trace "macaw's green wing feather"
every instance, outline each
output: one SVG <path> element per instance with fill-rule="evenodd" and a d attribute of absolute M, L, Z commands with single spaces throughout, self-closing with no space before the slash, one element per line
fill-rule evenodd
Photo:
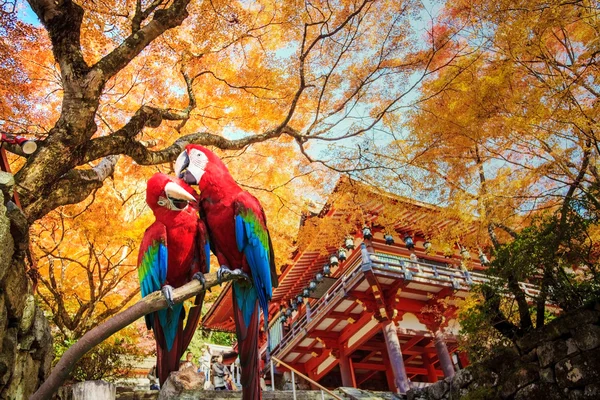
<path fill-rule="evenodd" d="M 143 238 L 138 259 L 138 275 L 140 283 L 142 297 L 161 289 L 166 282 L 168 266 L 168 249 L 166 229 L 164 225 L 158 222 L 154 222 L 146 231 Z M 171 309 L 161 310 L 157 312 L 159 320 L 167 346 L 169 351 L 172 346 L 177 332 L 179 320 L 183 308 L 181 304 L 177 304 Z M 148 329 L 153 329 L 154 313 L 145 316 L 146 324 Z"/>
<path fill-rule="evenodd" d="M 143 238 L 138 257 L 138 275 L 140 283 L 142 298 L 153 292 L 161 289 L 166 280 L 168 256 L 167 249 L 167 238 L 165 226 L 158 222 L 154 222 L 146 231 Z M 153 314 L 145 316 L 148 329 L 151 329 L 153 325 Z"/>
<path fill-rule="evenodd" d="M 255 296 L 246 295 L 237 299 L 238 303 L 241 307 L 244 314 L 244 319 L 248 324 L 253 311 L 253 297 L 258 296 L 259 304 L 267 322 L 268 310 L 268 304 L 271 299 L 273 286 L 272 273 L 274 266 L 273 252 L 264 214 L 257 199 L 246 192 L 242 192 L 235 201 L 235 231 L 238 250 L 244 254 L 251 270 L 251 274 L 256 292 Z M 242 291 L 235 291 L 241 295 Z M 248 302 L 248 307 L 243 306 Z"/>

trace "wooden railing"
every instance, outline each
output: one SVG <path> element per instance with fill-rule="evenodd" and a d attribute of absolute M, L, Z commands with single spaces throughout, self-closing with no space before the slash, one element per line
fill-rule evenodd
<path fill-rule="evenodd" d="M 322 312 L 329 305 L 333 304 L 333 301 L 341 295 L 344 295 L 347 284 L 357 276 L 358 276 L 361 270 L 361 260 L 358 258 L 355 262 L 329 289 L 325 294 L 312 305 L 310 315 L 315 316 Z M 303 313 L 297 320 L 293 322 L 290 330 L 283 336 L 279 336 L 281 339 L 277 342 L 271 338 L 271 342 L 272 354 L 276 354 L 280 350 L 293 338 L 299 333 L 304 330 L 308 324 L 313 320 Z M 278 314 L 278 317 L 269 328 L 270 332 L 281 328 L 282 323 Z"/>
<path fill-rule="evenodd" d="M 307 332 L 309 326 L 318 315 L 322 315 L 324 310 L 336 303 L 339 298 L 345 296 L 346 290 L 362 271 L 370 269 L 374 272 L 384 274 L 392 272 L 395 278 L 427 284 L 432 284 L 452 287 L 456 290 L 470 290 L 471 285 L 489 283 L 491 278 L 481 273 L 464 270 L 456 268 L 437 265 L 408 259 L 404 260 L 399 257 L 381 253 L 369 254 L 363 243 L 361 247 L 361 255 L 337 280 L 322 297 L 311 306 L 310 318 L 305 313 L 292 323 L 290 331 L 283 335 L 282 324 L 279 313 L 270 326 L 269 331 L 273 333 L 271 342 L 272 354 L 276 355 L 284 349 L 298 334 Z M 539 294 L 539 290 L 532 284 L 520 282 L 519 286 L 529 298 L 534 298 Z"/>
<path fill-rule="evenodd" d="M 271 374 L 273 379 L 273 361 L 287 368 L 291 371 L 292 377 L 292 381 L 293 399 L 295 400 L 296 398 L 295 378 L 295 374 L 297 374 L 320 389 L 323 399 L 323 392 L 326 392 L 335 399 L 342 400 L 342 398 L 320 384 L 292 367 L 288 364 L 280 360 L 275 357 L 271 357 Z M 274 391 L 274 381 L 272 380 L 271 384 Z"/>

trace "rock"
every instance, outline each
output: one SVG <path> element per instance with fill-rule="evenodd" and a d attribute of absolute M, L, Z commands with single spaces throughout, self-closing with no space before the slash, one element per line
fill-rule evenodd
<path fill-rule="evenodd" d="M 596 399 L 600 398 L 600 383 L 595 383 L 593 384 L 587 385 L 584 390 L 584 399 L 588 400 L 589 399 Z"/>
<path fill-rule="evenodd" d="M 540 373 L 540 380 L 545 383 L 554 383 L 555 381 L 554 372 L 552 368 L 548 368 L 540 370 L 539 375 Z"/>
<path fill-rule="evenodd" d="M 502 398 L 509 398 L 521 388 L 533 382 L 539 378 L 539 372 L 537 366 L 530 364 L 524 364 L 520 366 L 515 366 L 515 370 L 511 373 L 504 376 L 504 379 L 500 379 L 499 390 L 500 388 L 500 394 Z"/>
<path fill-rule="evenodd" d="M 583 390 L 579 390 L 575 389 L 568 392 L 568 399 L 571 400 L 583 400 L 584 398 L 584 394 Z"/>
<path fill-rule="evenodd" d="M 534 349 L 523 356 L 521 358 L 522 361 L 528 363 L 532 363 L 538 361 L 538 356 L 536 350 L 538 349 Z"/>
<path fill-rule="evenodd" d="M 473 380 L 473 375 L 470 369 L 462 369 L 456 373 L 452 383 L 452 387 L 458 389 L 467 387 Z"/>
<path fill-rule="evenodd" d="M 593 351 L 576 355 L 574 357 L 558 362 L 555 367 L 555 374 L 558 385 L 562 388 L 582 387 L 589 384 L 600 382 L 600 359 Z"/>
<path fill-rule="evenodd" d="M 541 346 L 537 347 L 536 351 L 539 361 L 541 367 L 546 367 L 551 364 L 554 364 L 559 361 L 563 359 L 567 356 L 567 346 L 565 342 L 561 340 L 549 342 L 544 342 Z"/>
<path fill-rule="evenodd" d="M 571 313 L 567 313 L 549 323 L 540 329 L 535 330 L 517 341 L 517 346 L 522 352 L 527 353 L 545 341 L 553 341 L 563 336 L 567 336 L 572 328 L 586 324 L 595 323 L 600 319 L 600 311 L 588 308 L 582 308 Z"/>
<path fill-rule="evenodd" d="M 72 386 L 72 390 L 73 400 L 115 400 L 116 396 L 116 388 L 114 384 L 98 380 L 96 381 L 86 381 L 77 383 Z"/>
<path fill-rule="evenodd" d="M 32 359 L 27 352 L 17 352 L 13 366 L 13 375 L 7 388 L 4 389 L 2 393 L 4 398 L 13 399 L 25 399 L 30 397 L 38 386 L 38 373 L 40 365 L 40 362 Z"/>
<path fill-rule="evenodd" d="M 14 178 L 10 173 L 2 171 L 0 171 L 0 190 L 6 199 L 7 198 L 12 197 L 13 193 L 14 193 L 14 187 L 15 183 Z"/>
<path fill-rule="evenodd" d="M 33 326 L 30 333 L 35 339 L 32 349 L 36 350 L 30 353 L 32 358 L 42 362 L 42 369 L 40 372 L 40 376 L 46 377 L 49 373 L 52 361 L 54 357 L 54 350 L 52 344 L 52 337 L 48 323 L 41 310 L 36 305 L 36 311 Z"/>
<path fill-rule="evenodd" d="M 6 204 L 7 209 L 6 214 L 10 221 L 11 233 L 16 246 L 17 246 L 18 250 L 24 251 L 29 248 L 29 226 L 26 217 L 20 208 L 12 201 L 8 201 Z"/>
<path fill-rule="evenodd" d="M 1 338 L 5 337 L 4 336 L 5 331 L 8 325 L 7 317 L 7 313 L 5 303 L 4 296 L 1 292 L 0 295 L 0 353 L 2 349 L 2 342 Z"/>
<path fill-rule="evenodd" d="M 6 215 L 6 208 L 4 205 L 4 196 L 0 191 L 0 281 L 1 281 L 10 267 L 14 250 L 14 243 L 10 231 L 10 222 Z"/>
<path fill-rule="evenodd" d="M 26 270 L 24 254 L 29 245 L 28 238 L 28 225 L 23 213 L 10 201 L 6 201 L 12 194 L 14 182 L 9 174 L 0 173 L 0 399 L 26 399 L 31 395 L 47 375 L 53 358 L 52 339 L 47 322 L 42 312 L 37 309 Z"/>
<path fill-rule="evenodd" d="M 25 273 L 24 267 L 22 267 L 13 263 L 11 268 L 6 273 L 1 286 L 4 291 L 5 299 L 9 316 L 9 323 L 12 318 L 17 323 L 22 317 L 27 297 L 26 294 L 31 292 L 29 285 L 29 281 Z"/>
<path fill-rule="evenodd" d="M 584 351 L 591 350 L 599 346 L 600 346 L 600 326 L 588 324 L 577 328 L 574 333 L 573 337 L 578 348 Z"/>
<path fill-rule="evenodd" d="M 13 328 L 6 330 L 4 338 L 2 338 L 2 351 L 0 354 L 0 387 L 8 384 L 12 375 L 17 348 L 17 330 Z"/>
<path fill-rule="evenodd" d="M 563 400 L 564 398 L 559 389 L 556 385 L 541 383 L 532 383 L 519 390 L 516 394 L 514 398 L 516 400 Z"/>
<path fill-rule="evenodd" d="M 23 314 L 20 322 L 19 331 L 20 334 L 24 334 L 28 332 L 33 324 L 36 308 L 35 299 L 33 295 L 29 294 L 26 298 L 24 305 Z"/>
<path fill-rule="evenodd" d="M 428 388 L 428 392 L 430 396 L 431 399 L 437 400 L 444 399 L 447 392 L 449 391 L 450 387 L 450 383 L 445 379 L 443 380 L 438 382 L 432 385 Z"/>
<path fill-rule="evenodd" d="M 567 348 L 567 355 L 571 355 L 579 352 L 579 349 L 576 344 L 574 339 L 572 338 L 570 338 L 565 341 Z"/>
<path fill-rule="evenodd" d="M 161 400 L 173 400 L 181 398 L 182 392 L 186 390 L 203 391 L 204 381 L 203 377 L 192 369 L 184 369 L 186 370 L 172 372 L 169 376 L 167 380 L 162 386 L 158 399 Z"/>

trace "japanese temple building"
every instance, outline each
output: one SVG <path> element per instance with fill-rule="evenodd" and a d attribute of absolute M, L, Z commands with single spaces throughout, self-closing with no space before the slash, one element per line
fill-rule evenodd
<path fill-rule="evenodd" d="M 406 392 L 410 385 L 425 385 L 455 374 L 455 370 L 469 364 L 465 354 L 458 351 L 457 336 L 459 326 L 456 317 L 459 303 L 467 296 L 472 285 L 486 280 L 479 257 L 473 257 L 467 249 L 457 245 L 453 253 L 432 249 L 428 233 L 417 227 L 426 225 L 440 231 L 449 221 L 418 223 L 439 211 L 432 206 L 382 193 L 380 203 L 376 194 L 359 206 L 365 211 L 363 223 L 369 228 L 364 233 L 360 226 L 338 246 L 318 247 L 328 233 L 316 230 L 312 239 L 313 245 L 295 253 L 292 262 L 283 269 L 270 306 L 269 325 L 271 355 L 287 364 L 328 388 L 345 387 Z M 203 320 L 204 328 L 235 331 L 231 311 L 231 293 L 228 285 Z M 398 222 L 394 226 L 393 236 L 386 237 L 382 228 L 377 225 L 377 215 L 391 205 L 397 208 Z M 307 215 L 300 230 L 305 229 L 307 218 L 330 219 L 335 222 L 347 219 L 346 213 L 331 201 L 321 212 Z M 287 369 L 280 364 L 274 369 L 278 374 Z M 536 290 L 531 286 L 522 284 L 527 293 Z M 476 228 L 468 228 L 464 234 L 472 234 Z M 266 350 L 266 339 L 262 351 Z"/>

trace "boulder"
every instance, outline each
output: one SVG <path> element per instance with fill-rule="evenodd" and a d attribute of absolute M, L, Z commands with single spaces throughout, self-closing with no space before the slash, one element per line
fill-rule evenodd
<path fill-rule="evenodd" d="M 546 342 L 539 346 L 536 350 L 539 362 L 541 367 L 546 367 L 559 361 L 563 359 L 567 356 L 567 347 L 566 343 L 562 340 Z"/>
<path fill-rule="evenodd" d="M 600 358 L 593 352 L 588 352 L 575 355 L 575 356 L 559 362 L 555 367 L 555 374 L 558 385 L 562 388 L 570 388 L 581 387 L 600 382 Z"/>
<path fill-rule="evenodd" d="M 542 383 L 532 383 L 519 390 L 516 394 L 514 398 L 516 400 L 563 400 L 564 397 L 557 386 L 552 384 Z"/>
<path fill-rule="evenodd" d="M 171 373 L 166 381 L 161 388 L 158 400 L 173 400 L 181 398 L 182 392 L 189 391 L 199 392 L 203 391 L 205 379 L 204 379 L 203 375 L 196 373 L 193 369 L 189 368 L 181 371 L 176 371 Z M 202 396 L 198 395 L 200 399 Z"/>
<path fill-rule="evenodd" d="M 586 324 L 577 328 L 574 333 L 573 338 L 578 348 L 584 351 L 586 351 L 594 349 L 600 345 L 600 326 L 590 324 Z"/>
<path fill-rule="evenodd" d="M 539 379 L 539 371 L 537 366 L 533 364 L 525 364 L 520 366 L 516 365 L 514 370 L 510 373 L 501 378 L 499 384 L 500 394 L 502 398 L 509 398 L 517 392 L 521 388 Z"/>
<path fill-rule="evenodd" d="M 0 282 L 9 269 L 14 251 L 14 244 L 10 230 L 10 222 L 6 215 L 6 208 L 4 205 L 4 195 L 0 190 Z"/>

